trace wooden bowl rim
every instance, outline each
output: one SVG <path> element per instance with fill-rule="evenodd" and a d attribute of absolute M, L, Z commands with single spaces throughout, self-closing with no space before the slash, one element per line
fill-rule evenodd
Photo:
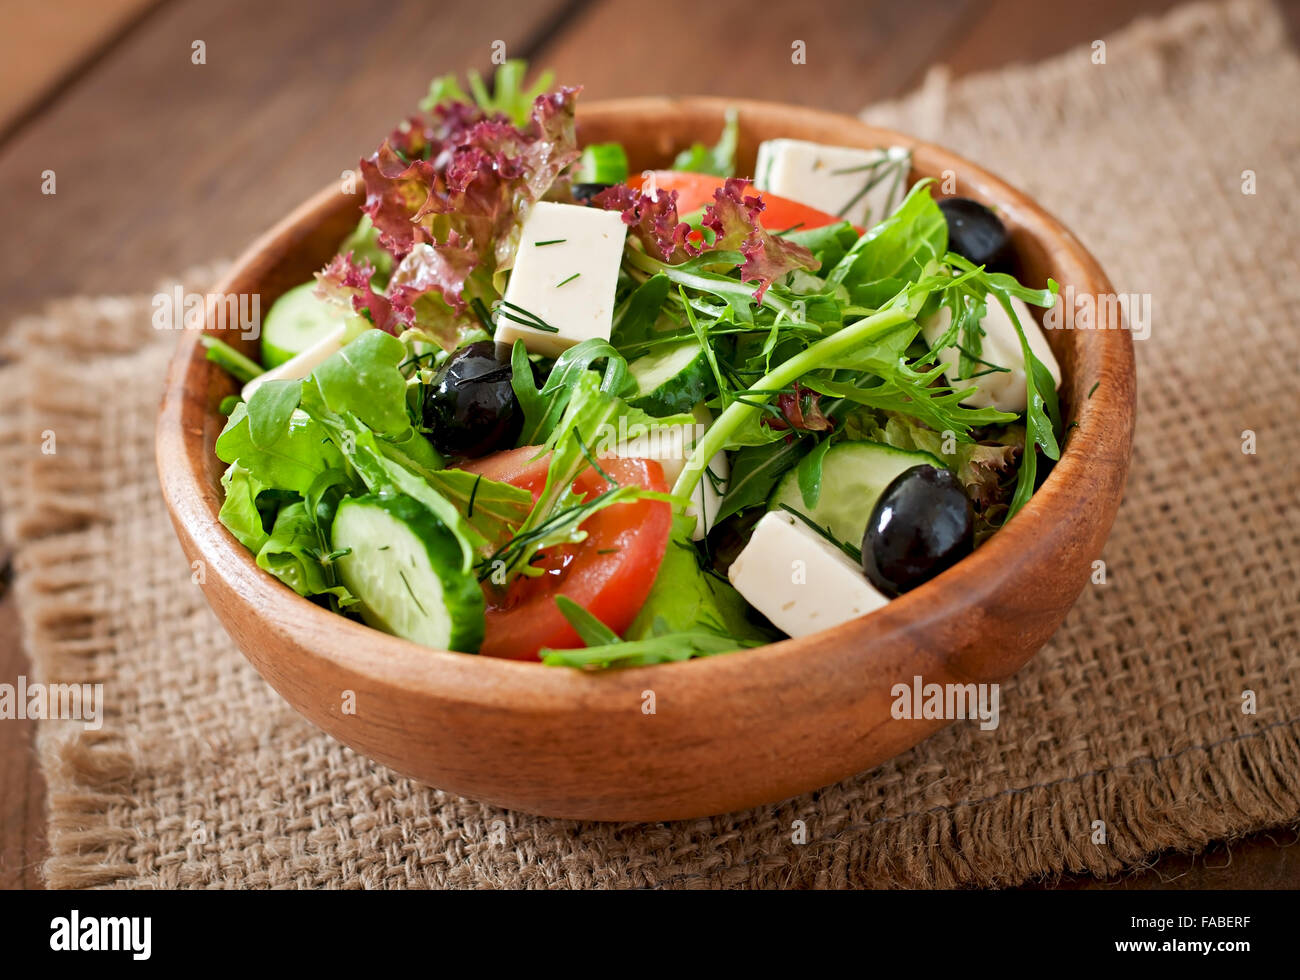
<path fill-rule="evenodd" d="M 1079 342 L 1100 348 L 1099 370 L 1130 383 L 1101 388 L 1078 407 L 1079 423 L 1050 474 L 1019 515 L 958 565 L 873 614 L 821 632 L 731 654 L 651 666 L 592 672 L 430 649 L 342 617 L 312 603 L 257 567 L 251 554 L 222 526 L 208 497 L 202 412 L 183 395 L 215 369 L 205 358 L 195 330 L 185 330 L 172 359 L 157 423 L 157 461 L 164 497 L 178 530 L 191 539 L 208 564 L 207 574 L 225 575 L 234 594 L 271 634 L 308 633 L 295 623 L 310 623 L 335 636 L 331 644 L 316 644 L 309 652 L 316 660 L 427 696 L 500 709 L 526 704 L 530 710 L 627 711 L 627 694 L 653 683 L 657 691 L 669 683 L 700 696 L 742 689 L 760 665 L 776 683 L 794 683 L 816 668 L 820 653 L 850 644 L 869 647 L 870 637 L 960 614 L 995 594 L 1017 554 L 1063 521 L 1087 518 L 1075 508 L 1090 498 L 1071 499 L 1068 489 L 1088 468 L 1128 466 L 1091 453 L 1109 427 L 1130 425 L 1134 368 L 1131 340 L 1127 329 L 1089 330 Z M 724 110 L 734 107 L 745 115 L 818 119 L 845 127 L 869 140 L 909 146 L 926 171 L 956 170 L 966 187 L 997 203 L 1038 240 L 1059 242 L 1096 292 L 1112 290 L 1099 264 L 1067 228 L 1021 192 L 987 170 L 942 147 L 836 113 L 779 103 L 705 96 L 667 98 L 654 96 L 592 102 L 579 110 L 579 123 L 598 114 L 634 116 L 653 111 L 708 111 L 721 120 Z M 212 291 L 227 292 L 278 241 L 336 202 L 340 191 L 334 182 L 299 206 L 250 245 Z M 945 588 L 961 578 L 966 588 Z"/>

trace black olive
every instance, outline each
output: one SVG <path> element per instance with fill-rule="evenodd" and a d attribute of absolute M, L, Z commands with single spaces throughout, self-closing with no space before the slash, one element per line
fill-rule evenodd
<path fill-rule="evenodd" d="M 444 455 L 478 457 L 497 449 L 512 447 L 522 428 L 523 415 L 511 384 L 510 347 L 482 340 L 454 352 L 440 368 L 426 389 L 423 404 L 423 419 L 430 442 Z"/>
<path fill-rule="evenodd" d="M 970 553 L 974 544 L 974 516 L 972 504 L 962 484 L 952 472 L 944 468 L 922 464 L 905 470 L 888 485 L 874 507 L 862 541 L 862 562 L 867 579 L 888 595 L 897 596 L 936 576 Z"/>
<path fill-rule="evenodd" d="M 571 187 L 571 191 L 575 200 L 581 203 L 585 203 L 597 194 L 615 185 L 614 184 L 589 182 L 587 183 L 574 183 Z"/>
<path fill-rule="evenodd" d="M 955 197 L 939 200 L 938 205 L 948 224 L 949 249 L 961 255 L 976 265 L 984 265 L 991 271 L 1011 271 L 1014 258 L 1005 226 L 995 213 L 984 205 L 971 199 Z"/>

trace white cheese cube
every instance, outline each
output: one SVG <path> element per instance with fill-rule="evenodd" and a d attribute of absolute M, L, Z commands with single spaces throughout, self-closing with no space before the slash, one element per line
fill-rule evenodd
<path fill-rule="evenodd" d="M 980 357 L 991 364 L 1010 369 L 1005 372 L 994 372 L 967 379 L 958 379 L 960 352 L 954 344 L 939 352 L 938 359 L 944 366 L 948 384 L 959 390 L 973 387 L 976 391 L 963 403 L 978 408 L 991 406 L 1001 411 L 1023 413 L 1027 406 L 1026 370 L 1022 349 L 1012 321 L 995 296 L 986 297 L 986 312 L 981 324 L 983 330 Z M 1016 296 L 1009 300 L 1033 353 L 1044 363 L 1058 387 L 1061 381 L 1060 368 L 1037 321 L 1026 304 Z M 942 307 L 922 324 L 922 332 L 927 344 L 933 344 L 947 330 L 952 318 L 948 307 Z M 987 371 L 989 366 L 976 363 L 972 373 Z"/>
<path fill-rule="evenodd" d="M 903 147 L 867 149 L 823 145 L 797 139 L 774 139 L 760 143 L 757 153 L 755 183 L 756 187 L 845 219 L 860 227 L 870 227 L 887 218 L 900 204 L 908 189 L 910 151 Z"/>
<path fill-rule="evenodd" d="M 676 426 L 656 426 L 650 431 L 636 435 L 619 448 L 618 455 L 630 458 L 652 459 L 660 463 L 667 483 L 671 487 L 680 475 L 698 440 L 712 423 L 712 416 L 704 404 L 700 403 L 692 410 L 697 422 Z M 710 461 L 693 494 L 694 505 L 686 511 L 697 516 L 693 539 L 701 540 L 713 526 L 721 501 L 720 489 L 729 477 L 729 466 L 725 453 L 720 451 Z"/>
<path fill-rule="evenodd" d="M 509 344 L 520 338 L 530 352 L 551 357 L 586 339 L 610 337 L 616 285 L 627 230 L 619 212 L 575 205 L 541 202 L 534 205 L 521 229 L 520 244 L 496 320 L 495 340 Z M 520 323 L 514 318 L 537 319 L 555 328 L 555 333 Z"/>
<path fill-rule="evenodd" d="M 875 611 L 890 601 L 866 579 L 861 569 L 840 549 L 792 515 L 778 510 L 765 514 L 755 526 L 750 540 L 728 570 L 729 579 L 740 594 L 783 632 L 795 637 L 823 630 Z"/>

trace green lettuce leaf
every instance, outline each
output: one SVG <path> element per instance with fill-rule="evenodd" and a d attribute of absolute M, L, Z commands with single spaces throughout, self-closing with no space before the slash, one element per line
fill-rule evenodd
<path fill-rule="evenodd" d="M 219 521 L 247 548 L 256 554 L 269 536 L 264 526 L 262 515 L 257 505 L 257 498 L 263 487 L 251 477 L 248 470 L 236 463 L 232 463 L 223 474 L 221 482 L 226 494 L 219 515 Z"/>
<path fill-rule="evenodd" d="M 726 178 L 735 176 L 735 157 L 738 140 L 738 117 L 735 109 L 727 109 L 724 123 L 718 142 L 711 147 L 698 142 L 677 154 L 670 169 L 678 171 L 697 172 Z"/>
<path fill-rule="evenodd" d="M 289 400 L 278 386 L 267 384 L 258 389 L 250 402 L 237 405 L 216 443 L 216 454 L 223 462 L 239 464 L 263 488 L 283 489 L 305 494 L 320 473 L 346 466 L 343 456 L 329 441 L 320 425 L 302 410 L 295 408 L 286 415 L 282 410 Z"/>
<path fill-rule="evenodd" d="M 283 506 L 277 515 L 272 532 L 257 552 L 256 561 L 258 565 L 304 596 L 330 596 L 333 608 L 346 608 L 358 600 L 337 580 L 332 563 L 338 555 L 330 553 L 327 539 L 320 531 L 314 517 L 302 501 Z"/>
<path fill-rule="evenodd" d="M 748 618 L 748 604 L 724 578 L 702 567 L 702 556 L 690 538 L 695 525 L 695 517 L 678 514 L 674 518 L 668 547 L 648 597 L 637 617 L 625 632 L 624 639 L 632 642 L 651 639 L 660 635 L 686 633 L 708 628 L 736 641 L 737 647 L 770 641 L 774 635 L 761 629 Z"/>
<path fill-rule="evenodd" d="M 931 196 L 928 181 L 919 181 L 911 190 L 896 212 L 862 236 L 827 275 L 828 282 L 847 287 L 852 304 L 873 310 L 883 306 L 909 284 L 919 281 L 927 270 L 937 264 L 947 251 L 947 222 Z"/>

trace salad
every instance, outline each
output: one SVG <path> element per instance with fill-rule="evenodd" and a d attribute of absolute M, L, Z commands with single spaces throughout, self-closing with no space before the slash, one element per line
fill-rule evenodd
<path fill-rule="evenodd" d="M 737 117 L 729 113 L 716 144 L 686 147 L 667 170 L 630 174 L 622 145 L 577 145 L 574 124 L 577 89 L 525 84 L 524 64 L 507 62 L 489 87 L 478 77 L 436 79 L 420 108 L 359 165 L 366 195 L 357 226 L 314 279 L 284 293 L 269 310 L 261 333 L 261 364 L 206 333 L 207 354 L 243 385 L 221 408 L 228 418 L 215 450 L 226 465 L 220 520 L 268 572 L 311 601 L 427 647 L 585 668 L 650 664 L 730 652 L 820 630 L 872 612 L 966 557 L 1023 506 L 1060 450 L 1059 368 L 1028 306 L 1050 307 L 1057 288 L 1031 289 L 1016 281 L 1006 230 L 994 212 L 970 199 L 936 199 L 932 180 L 909 183 L 910 152 L 901 146 L 864 149 L 777 138 L 760 144 L 753 177 L 736 176 Z"/>

